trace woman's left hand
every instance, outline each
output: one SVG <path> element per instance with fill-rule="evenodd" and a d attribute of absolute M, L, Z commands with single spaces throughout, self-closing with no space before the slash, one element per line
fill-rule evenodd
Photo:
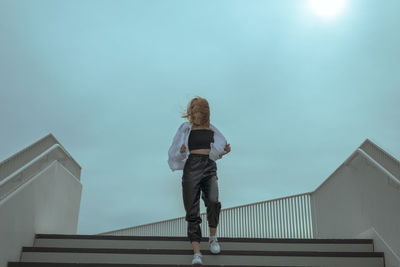
<path fill-rule="evenodd" d="M 230 144 L 227 144 L 224 149 L 225 151 L 220 154 L 219 155 L 218 157 L 219 159 L 223 157 L 222 156 L 230 152 L 231 151 Z"/>
<path fill-rule="evenodd" d="M 227 144 L 224 149 L 224 150 L 227 152 L 223 154 L 225 154 L 229 153 L 231 151 L 230 144 Z"/>

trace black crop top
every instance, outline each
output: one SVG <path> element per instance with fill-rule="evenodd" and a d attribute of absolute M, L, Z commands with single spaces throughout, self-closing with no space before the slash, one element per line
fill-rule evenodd
<path fill-rule="evenodd" d="M 188 143 L 189 151 L 195 149 L 210 149 L 210 143 L 215 141 L 214 140 L 214 133 L 212 130 L 208 129 L 192 129 L 189 136 Z"/>

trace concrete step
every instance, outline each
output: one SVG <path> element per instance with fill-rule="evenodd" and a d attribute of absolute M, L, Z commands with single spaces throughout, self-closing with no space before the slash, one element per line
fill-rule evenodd
<path fill-rule="evenodd" d="M 191 249 L 191 245 L 187 237 L 146 236 L 127 236 L 75 235 L 37 234 L 34 243 L 34 247 L 53 247 L 76 248 L 104 248 L 127 249 Z M 369 239 L 277 239 L 255 238 L 231 238 L 217 237 L 222 250 L 257 251 L 300 251 L 331 252 L 374 252 L 373 240 Z M 200 243 L 200 250 L 208 250 L 208 237 L 202 239 Z"/>
<path fill-rule="evenodd" d="M 383 253 L 373 252 L 327 252 L 305 251 L 280 251 L 222 250 L 219 255 L 213 255 L 207 249 L 201 252 L 204 256 L 202 262 L 206 265 L 222 265 L 245 266 L 249 265 L 260 266 L 314 266 L 337 267 L 384 267 L 384 257 Z M 94 248 L 31 247 L 23 247 L 21 259 L 21 262 L 83 263 L 134 264 L 164 264 L 179 265 L 191 263 L 193 257 L 193 253 L 192 249 L 128 249 Z"/>
<path fill-rule="evenodd" d="M 185 265 L 155 264 L 110 264 L 88 263 L 57 263 L 35 262 L 9 262 L 8 267 L 178 267 L 176 266 L 183 267 L 193 267 L 193 265 L 183 264 Z M 211 267 L 237 267 L 237 265 L 205 265 Z M 246 265 L 246 267 L 260 267 L 260 265 Z M 279 267 L 277 266 L 267 265 L 263 265 L 262 267 Z M 294 267 L 292 266 L 279 266 L 280 267 Z M 308 267 L 307 265 L 302 267 Z"/>

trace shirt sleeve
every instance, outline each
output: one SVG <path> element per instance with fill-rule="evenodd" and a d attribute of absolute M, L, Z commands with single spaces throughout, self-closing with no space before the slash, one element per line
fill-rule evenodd
<path fill-rule="evenodd" d="M 179 161 L 184 159 L 185 153 L 181 153 L 180 151 L 180 147 L 181 147 L 183 143 L 184 129 L 184 123 L 182 123 L 180 127 L 178 129 L 174 137 L 171 145 L 168 151 L 168 155 L 169 161 Z"/>

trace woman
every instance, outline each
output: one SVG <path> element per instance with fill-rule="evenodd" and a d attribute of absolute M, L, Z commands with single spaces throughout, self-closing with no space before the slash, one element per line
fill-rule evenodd
<path fill-rule="evenodd" d="M 216 228 L 218 224 L 221 204 L 218 200 L 218 187 L 217 166 L 215 161 L 230 152 L 230 146 L 223 135 L 215 126 L 210 123 L 210 112 L 208 103 L 206 99 L 199 97 L 194 97 L 188 105 L 186 113 L 181 118 L 188 118 L 189 122 L 182 123 L 178 130 L 168 151 L 168 163 L 172 171 L 183 169 L 182 182 L 182 190 L 184 206 L 186 211 L 186 215 L 185 219 L 188 223 L 187 233 L 194 251 L 194 256 L 191 264 L 202 264 L 202 255 L 200 251 L 200 240 L 202 236 L 200 225 L 202 221 L 200 215 L 200 191 L 202 191 L 202 198 L 207 208 L 207 218 L 210 229 L 209 246 L 211 252 L 217 255 L 220 251 L 220 247 L 216 236 Z"/>

